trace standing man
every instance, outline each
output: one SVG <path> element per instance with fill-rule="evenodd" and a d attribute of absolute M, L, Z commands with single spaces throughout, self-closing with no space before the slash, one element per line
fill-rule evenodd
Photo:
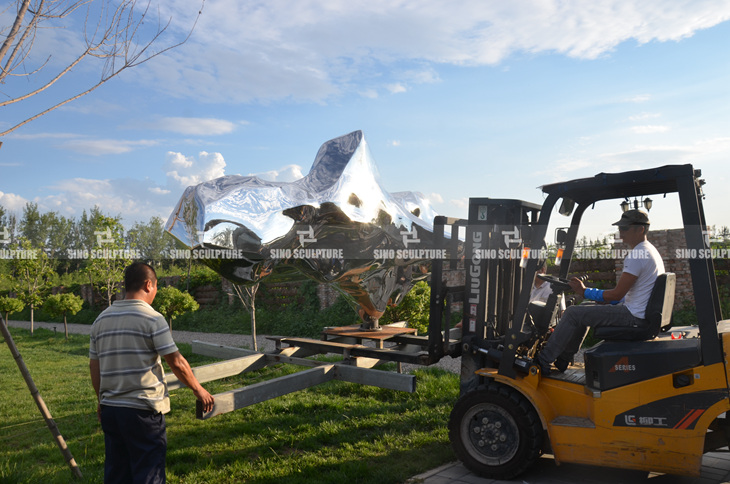
<path fill-rule="evenodd" d="M 552 361 L 561 372 L 565 370 L 580 347 L 589 327 L 609 326 L 622 327 L 635 327 L 646 326 L 645 311 L 658 275 L 665 273 L 664 265 L 658 250 L 646 239 L 649 228 L 649 219 L 647 214 L 640 210 L 629 210 L 623 214 L 620 220 L 612 225 L 618 225 L 621 239 L 632 249 L 624 260 L 624 268 L 615 289 L 601 290 L 594 288 L 586 288 L 582 281 L 575 277 L 570 280 L 570 287 L 578 294 L 582 294 L 585 299 L 595 301 L 599 305 L 583 305 L 571 306 L 567 309 L 544 348 L 539 354 L 537 360 L 544 376 L 549 374 Z M 624 298 L 624 304 L 617 304 Z"/>
<path fill-rule="evenodd" d="M 164 414 L 170 411 L 170 402 L 160 357 L 164 357 L 174 374 L 188 387 L 202 403 L 204 412 L 212 410 L 215 399 L 199 384 L 186 359 L 178 351 L 165 318 L 150 306 L 157 293 L 157 278 L 154 269 L 146 263 L 135 262 L 125 269 L 125 299 L 114 301 L 112 305 L 100 314 L 92 326 L 89 351 L 91 380 L 99 401 L 98 414 L 105 437 L 105 460 L 104 483 L 164 483 L 167 440 Z"/>

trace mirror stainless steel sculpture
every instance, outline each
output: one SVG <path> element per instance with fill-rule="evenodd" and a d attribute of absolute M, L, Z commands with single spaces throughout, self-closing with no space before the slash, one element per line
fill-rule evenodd
<path fill-rule="evenodd" d="M 411 192 L 388 193 L 380 185 L 375 164 L 362 132 L 356 131 L 322 144 L 308 175 L 293 182 L 266 181 L 254 176 L 225 176 L 187 188 L 167 222 L 166 229 L 197 257 L 224 277 L 238 284 L 256 283 L 266 279 L 274 281 L 308 279 L 331 284 L 344 294 L 357 310 L 363 322 L 363 329 L 379 329 L 378 320 L 388 304 L 397 304 L 415 282 L 427 276 L 433 252 L 431 222 L 435 214 L 422 195 Z"/>

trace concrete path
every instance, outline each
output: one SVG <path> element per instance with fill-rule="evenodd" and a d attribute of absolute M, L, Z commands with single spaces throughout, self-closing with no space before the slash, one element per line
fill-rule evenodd
<path fill-rule="evenodd" d="M 504 484 L 509 483 L 532 484 L 632 484 L 636 483 L 659 484 L 730 484 L 730 452 L 714 452 L 703 455 L 702 477 L 693 478 L 635 471 L 570 464 L 556 465 L 552 455 L 545 455 L 530 469 L 516 479 L 508 481 L 482 478 L 470 472 L 459 461 L 448 464 L 413 477 L 406 482 L 410 484 Z M 224 345 L 251 348 L 252 340 L 250 335 L 207 333 L 172 330 L 175 342 L 190 343 L 195 340 Z M 275 344 L 263 335 L 258 335 L 257 342 L 259 351 L 273 351 Z M 62 323 L 35 322 L 34 328 L 42 328 L 62 333 L 64 328 Z M 69 332 L 75 334 L 89 334 L 91 325 L 69 324 Z M 30 329 L 30 323 L 26 321 L 10 321 L 9 326 Z M 458 367 L 457 361 L 446 357 L 445 363 L 450 366 Z"/>
<path fill-rule="evenodd" d="M 652 484 L 730 484 L 730 453 L 714 452 L 703 455 L 702 477 L 695 478 L 599 467 L 571 464 L 556 465 L 552 455 L 544 455 L 530 470 L 513 480 L 499 480 L 482 478 L 468 471 L 461 462 L 454 462 L 413 477 L 406 484 L 505 484 L 509 483 L 532 484 L 637 484 L 643 483 Z"/>

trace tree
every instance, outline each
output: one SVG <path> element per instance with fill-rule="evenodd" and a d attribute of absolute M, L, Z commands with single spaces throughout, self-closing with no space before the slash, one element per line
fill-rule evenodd
<path fill-rule="evenodd" d="M 235 291 L 244 307 L 249 310 L 251 318 L 252 347 L 254 351 L 258 351 L 257 344 L 256 319 L 256 307 L 255 302 L 256 296 L 260 283 L 258 282 L 249 285 L 237 284 L 233 284 L 234 291 Z"/>
<path fill-rule="evenodd" d="M 22 301 L 16 298 L 12 298 L 7 296 L 5 297 L 0 297 L 0 311 L 3 315 L 3 319 L 7 325 L 9 314 L 22 311 L 24 305 Z"/>
<path fill-rule="evenodd" d="M 67 313 L 74 315 L 82 309 L 83 304 L 83 300 L 79 297 L 73 294 L 56 294 L 48 297 L 44 304 L 44 310 L 54 316 L 62 316 L 64 325 L 65 337 L 67 340 L 68 338 Z"/>
<path fill-rule="evenodd" d="M 88 0 L 15 0 L 15 15 L 12 25 L 0 25 L 0 34 L 6 36 L 0 48 L 0 84 L 7 84 L 12 79 L 23 79 L 25 83 L 15 83 L 22 90 L 0 102 L 0 107 L 22 102 L 48 90 L 58 81 L 81 65 L 85 65 L 96 61 L 101 72 L 97 81 L 81 85 L 71 95 L 62 88 L 56 89 L 60 95 L 53 105 L 37 113 L 33 111 L 23 113 L 20 120 L 12 121 L 10 128 L 0 133 L 1 137 L 53 110 L 92 92 L 116 76 L 186 42 L 192 32 L 195 23 L 184 39 L 157 50 L 153 50 L 169 26 L 171 19 L 164 23 L 150 19 L 150 2 L 138 9 L 137 0 L 103 0 L 99 2 Z M 52 72 L 48 72 L 53 66 L 50 53 L 36 52 L 35 48 L 44 44 L 35 41 L 43 35 L 43 29 L 64 30 L 76 20 L 85 19 L 79 36 L 81 41 L 79 49 L 71 53 L 71 61 Z M 202 12 L 203 3 L 194 23 Z M 7 5 L 2 8 L 9 10 L 13 7 Z M 148 34 L 148 40 L 141 40 Z M 75 45 L 74 41 L 65 46 Z"/>
<path fill-rule="evenodd" d="M 94 222 L 96 244 L 90 255 L 89 263 L 86 269 L 92 282 L 92 286 L 100 292 L 107 300 L 107 304 L 111 306 L 113 296 L 121 291 L 121 284 L 124 279 L 124 270 L 131 262 L 130 254 L 124 243 L 124 230 L 119 217 L 115 218 L 99 215 Z"/>
<path fill-rule="evenodd" d="M 8 213 L 4 207 L 0 206 L 0 246 L 4 246 L 15 242 L 15 232 L 17 223 L 15 215 Z"/>
<path fill-rule="evenodd" d="M 47 239 L 48 227 L 43 223 L 43 218 L 38 209 L 38 204 L 31 202 L 27 202 L 23 210 L 23 215 L 20 221 L 19 226 L 21 237 L 28 241 L 33 248 L 44 248 Z"/>
<path fill-rule="evenodd" d="M 31 322 L 31 336 L 34 331 L 34 309 L 42 304 L 46 294 L 50 290 L 54 273 L 52 262 L 43 250 L 33 248 L 30 242 L 22 238 L 18 247 L 20 253 L 11 262 L 11 287 L 21 301 L 30 308 Z"/>
<path fill-rule="evenodd" d="M 172 330 L 172 320 L 178 316 L 188 312 L 199 310 L 199 305 L 189 293 L 181 291 L 175 287 L 167 286 L 159 289 L 153 303 L 153 307 L 165 317 Z"/>
<path fill-rule="evenodd" d="M 73 242 L 73 220 L 65 217 L 54 212 L 48 212 L 41 216 L 42 222 L 46 228 L 46 235 L 45 248 L 49 256 L 55 260 L 66 259 L 69 249 Z"/>
<path fill-rule="evenodd" d="M 159 267 L 161 261 L 165 258 L 168 251 L 174 248 L 174 240 L 170 234 L 164 229 L 164 221 L 159 217 L 155 216 L 150 219 L 149 224 L 136 223 L 127 233 L 127 242 L 130 248 L 136 249 L 140 251 L 142 260 Z"/>

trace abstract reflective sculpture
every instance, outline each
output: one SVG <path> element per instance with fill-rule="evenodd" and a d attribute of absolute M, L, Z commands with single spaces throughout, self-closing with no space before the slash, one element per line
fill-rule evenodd
<path fill-rule="evenodd" d="M 380 186 L 376 168 L 362 132 L 356 131 L 322 144 L 308 175 L 293 182 L 266 181 L 254 176 L 225 176 L 187 188 L 167 222 L 166 229 L 198 258 L 226 278 L 237 284 L 256 283 L 266 279 L 277 281 L 307 278 L 333 285 L 356 305 L 365 327 L 377 330 L 377 322 L 388 304 L 397 304 L 415 282 L 427 276 L 433 252 L 432 220 L 435 215 L 422 195 L 411 192 L 388 193 Z"/>

